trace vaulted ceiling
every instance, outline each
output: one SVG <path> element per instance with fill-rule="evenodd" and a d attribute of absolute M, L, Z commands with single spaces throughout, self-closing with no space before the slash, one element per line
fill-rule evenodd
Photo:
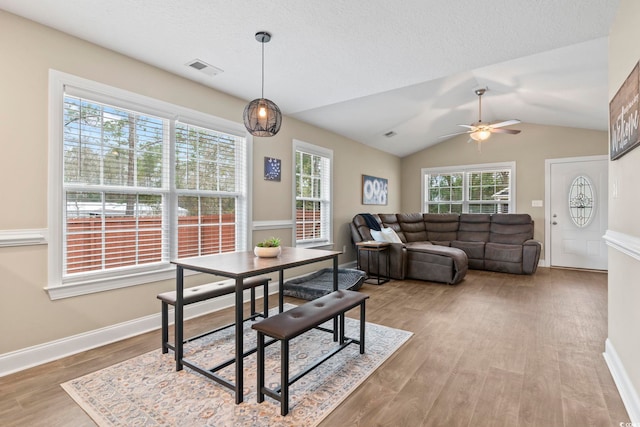
<path fill-rule="evenodd" d="M 0 0 L 0 8 L 249 101 L 261 95 L 261 45 L 253 36 L 258 31 L 269 31 L 273 38 L 265 47 L 265 96 L 277 103 L 285 114 L 402 157 L 443 141 L 439 136 L 462 130 L 456 124 L 470 124 L 478 119 L 476 88 L 489 87 L 483 99 L 483 122 L 515 118 L 530 123 L 607 130 L 608 103 L 607 76 L 607 37 L 619 0 L 381 0 L 353 1 L 327 0 L 315 2 L 295 0 L 134 0 Z M 186 65 L 197 58 L 223 71 L 213 77 Z M 391 130 L 396 134 L 391 139 L 383 135 Z"/>

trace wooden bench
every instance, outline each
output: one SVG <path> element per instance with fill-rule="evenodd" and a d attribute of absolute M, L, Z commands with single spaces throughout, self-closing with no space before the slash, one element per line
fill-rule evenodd
<path fill-rule="evenodd" d="M 358 292 L 346 290 L 338 290 L 297 307 L 270 317 L 252 325 L 257 332 L 257 367 L 258 371 L 257 388 L 257 403 L 263 402 L 265 394 L 281 402 L 281 415 L 286 415 L 289 410 L 289 386 L 350 344 L 359 344 L 360 355 L 365 353 L 365 302 L 370 296 Z M 337 341 L 336 332 L 339 337 L 339 346 L 290 379 L 289 374 L 289 341 L 294 338 L 310 330 L 319 326 L 330 319 L 334 319 L 334 330 L 322 329 L 334 332 L 334 341 Z M 279 388 L 271 389 L 265 387 L 265 335 L 281 342 L 281 383 Z M 359 340 L 345 337 L 344 324 L 345 313 L 360 305 L 360 335 Z"/>
<path fill-rule="evenodd" d="M 250 302 L 250 318 L 244 319 L 244 321 L 258 317 L 268 317 L 268 284 L 271 278 L 266 276 L 249 277 L 243 281 L 243 290 L 250 289 L 251 293 Z M 183 306 L 222 296 L 235 293 L 235 280 L 226 280 L 224 281 L 216 282 L 184 289 L 183 294 Z M 177 291 L 169 291 L 156 296 L 162 303 L 161 313 L 162 319 L 162 354 L 167 353 L 169 349 L 175 352 L 175 346 L 169 343 L 168 322 L 168 305 L 175 306 L 177 298 Z M 263 286 L 263 295 L 264 308 L 262 313 L 256 312 L 255 293 L 255 287 Z M 232 323 L 184 340 L 184 343 L 195 340 L 230 327 L 235 325 Z"/>

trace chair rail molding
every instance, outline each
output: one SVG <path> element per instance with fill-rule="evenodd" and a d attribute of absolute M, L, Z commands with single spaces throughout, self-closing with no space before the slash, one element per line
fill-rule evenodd
<path fill-rule="evenodd" d="M 253 221 L 252 226 L 252 230 L 265 230 L 284 229 L 293 228 L 294 224 L 293 220 L 288 219 L 284 220 L 258 221 Z"/>
<path fill-rule="evenodd" d="M 640 238 L 620 232 L 611 230 L 607 230 L 603 238 L 607 245 L 639 261 L 640 261 Z"/>
<path fill-rule="evenodd" d="M 21 229 L 19 230 L 0 230 L 0 247 L 26 246 L 33 245 L 42 245 L 48 243 L 48 229 Z"/>

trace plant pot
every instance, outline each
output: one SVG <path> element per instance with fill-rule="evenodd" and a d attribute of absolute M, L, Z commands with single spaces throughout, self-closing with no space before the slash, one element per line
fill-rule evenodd
<path fill-rule="evenodd" d="M 272 257 L 276 257 L 280 255 L 281 253 L 281 248 L 280 246 L 276 247 L 260 247 L 256 246 L 255 248 L 254 246 L 254 254 L 258 257 L 263 257 L 267 258 Z"/>

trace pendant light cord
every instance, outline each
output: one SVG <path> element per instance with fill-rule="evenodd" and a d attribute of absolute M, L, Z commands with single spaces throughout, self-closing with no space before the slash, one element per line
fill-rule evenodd
<path fill-rule="evenodd" d="M 264 37 L 262 41 L 261 40 L 262 48 L 262 83 L 261 98 L 264 98 L 264 43 L 265 45 Z"/>

